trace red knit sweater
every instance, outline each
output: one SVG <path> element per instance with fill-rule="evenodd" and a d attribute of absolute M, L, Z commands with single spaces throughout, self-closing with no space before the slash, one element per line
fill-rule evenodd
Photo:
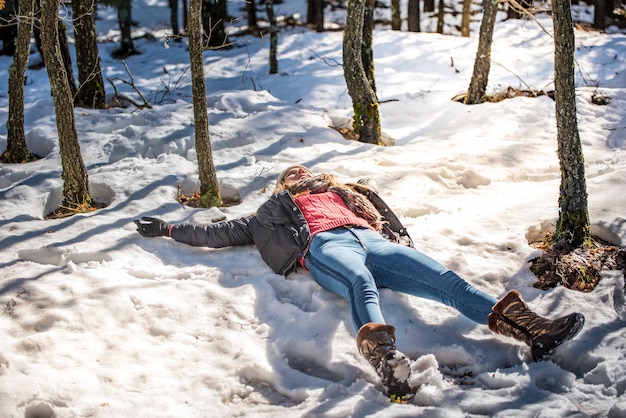
<path fill-rule="evenodd" d="M 343 200 L 338 194 L 331 192 L 324 192 L 315 194 L 296 196 L 295 202 L 307 221 L 310 231 L 311 238 L 317 233 L 347 225 L 351 225 L 368 228 L 372 228 L 366 220 L 354 214 L 346 205 Z"/>

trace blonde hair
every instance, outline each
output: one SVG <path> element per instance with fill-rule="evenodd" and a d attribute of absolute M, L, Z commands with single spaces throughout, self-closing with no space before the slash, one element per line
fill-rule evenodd
<path fill-rule="evenodd" d="M 281 172 L 277 178 L 274 193 L 275 194 L 285 190 L 284 178 L 289 171 L 295 168 L 303 168 L 307 170 L 313 174 L 313 172 L 308 168 L 302 165 L 293 165 L 288 167 Z"/>

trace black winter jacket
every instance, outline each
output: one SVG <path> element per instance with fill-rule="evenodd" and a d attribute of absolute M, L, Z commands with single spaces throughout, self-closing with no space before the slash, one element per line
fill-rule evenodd
<path fill-rule="evenodd" d="M 255 215 L 209 225 L 177 224 L 172 227 L 170 235 L 176 241 L 194 246 L 204 246 L 214 248 L 255 244 L 262 258 L 272 269 L 275 273 L 286 275 L 294 270 L 299 256 L 303 256 L 309 244 L 310 234 L 307 222 L 288 191 L 283 191 L 273 195 L 259 207 Z M 381 233 L 388 240 L 413 247 L 413 243 L 405 228 L 384 201 L 372 190 L 360 184 L 350 184 L 353 189 L 367 197 L 381 214 L 386 222 Z"/>

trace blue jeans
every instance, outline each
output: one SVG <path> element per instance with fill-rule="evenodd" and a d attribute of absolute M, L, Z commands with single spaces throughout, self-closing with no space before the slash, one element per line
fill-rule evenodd
<path fill-rule="evenodd" d="M 380 309 L 378 288 L 387 288 L 415 296 L 440 302 L 454 308 L 468 318 L 478 323 L 487 324 L 488 317 L 497 300 L 472 286 L 453 272 L 427 256 L 412 248 L 390 242 L 372 230 L 364 228 L 345 228 L 341 227 L 315 235 L 312 239 L 306 261 L 306 265 L 316 282 L 325 289 L 346 299 L 350 305 L 353 323 L 357 330 L 363 325 L 370 322 L 386 323 Z"/>

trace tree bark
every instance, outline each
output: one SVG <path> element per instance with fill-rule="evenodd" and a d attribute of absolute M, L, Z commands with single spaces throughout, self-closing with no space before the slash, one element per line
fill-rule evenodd
<path fill-rule="evenodd" d="M 183 31 L 186 33 L 188 25 L 188 7 L 187 0 L 181 0 L 182 4 L 183 18 Z"/>
<path fill-rule="evenodd" d="M 62 19 L 59 18 L 57 21 L 58 27 L 58 32 L 57 30 L 59 45 L 59 49 L 67 77 L 68 83 L 72 97 L 75 97 L 77 93 L 77 88 L 74 79 L 71 58 L 70 54 L 69 49 L 66 26 Z"/>
<path fill-rule="evenodd" d="M 436 32 L 440 34 L 443 34 L 443 30 L 445 13 L 445 5 L 444 0 L 439 0 L 438 8 L 437 21 L 437 28 Z"/>
<path fill-rule="evenodd" d="M 461 33 L 462 37 L 470 37 L 470 32 L 471 10 L 472 0 L 463 0 L 462 16 L 461 23 Z"/>
<path fill-rule="evenodd" d="M 574 64 L 575 42 L 570 3 L 569 0 L 554 0 L 552 4 L 555 47 L 555 97 L 558 151 L 561 175 L 561 180 L 559 202 L 559 216 L 553 241 L 554 246 L 559 249 L 570 250 L 584 245 L 591 237 L 583 153 L 577 123 L 576 98 L 574 76 Z"/>
<path fill-rule="evenodd" d="M 208 109 L 206 97 L 206 85 L 204 73 L 203 51 L 202 14 L 202 0 L 189 0 L 189 18 L 188 27 L 190 64 L 192 79 L 192 88 L 194 112 L 195 139 L 201 189 L 200 203 L 204 207 L 220 206 L 221 201 L 217 177 L 213 161 L 209 132 Z"/>
<path fill-rule="evenodd" d="M 484 0 L 484 7 L 483 16 L 480 28 L 478 48 L 477 52 L 472 76 L 467 94 L 464 103 L 467 104 L 476 104 L 481 103 L 484 99 L 489 76 L 490 66 L 491 47 L 497 11 L 497 0 Z"/>
<path fill-rule="evenodd" d="M 176 41 L 180 41 L 179 34 L 180 36 L 180 30 L 178 22 L 178 0 L 169 0 L 170 12 L 170 24 L 172 29 L 172 33 Z"/>
<path fill-rule="evenodd" d="M 408 14 L 407 21 L 408 31 L 413 32 L 421 32 L 420 21 L 421 17 L 420 10 L 420 0 L 408 0 Z"/>
<path fill-rule="evenodd" d="M 244 3 L 246 3 L 246 10 L 248 25 L 248 30 L 252 31 L 256 31 L 258 28 L 258 23 L 256 11 L 256 0 L 248 0 Z"/>
<path fill-rule="evenodd" d="M 269 24 L 270 39 L 269 58 L 269 73 L 274 74 L 278 73 L 277 47 L 278 39 L 278 29 L 276 19 L 274 12 L 273 4 L 273 0 L 265 0 L 266 9 L 266 13 L 268 18 Z"/>
<path fill-rule="evenodd" d="M 228 48 L 230 47 L 225 29 L 226 9 L 226 0 L 202 0 L 202 8 L 201 12 L 202 16 L 202 25 L 204 29 L 204 36 L 208 46 L 215 48 Z M 190 10 L 191 8 L 191 1 L 190 3 Z"/>
<path fill-rule="evenodd" d="M 361 59 L 362 59 L 364 71 L 372 89 L 375 95 L 376 90 L 375 75 L 373 51 L 374 5 L 375 0 L 366 0 L 365 3 L 363 22 L 362 47 Z"/>
<path fill-rule="evenodd" d="M 30 53 L 30 40 L 33 26 L 34 6 L 34 0 L 19 0 L 20 17 L 17 29 L 17 36 L 14 41 L 15 49 L 12 63 L 9 69 L 8 93 L 9 99 L 7 129 L 7 148 L 2 157 L 3 162 L 12 163 L 28 162 L 32 156 L 28 149 L 25 138 L 24 123 L 24 86 L 26 70 Z"/>
<path fill-rule="evenodd" d="M 15 38 L 17 37 L 18 29 L 18 22 L 15 17 L 18 12 L 18 7 L 16 7 L 16 0 L 6 0 L 1 2 L 0 7 L 0 41 L 2 41 L 2 47 L 0 50 L 0 55 L 14 56 L 15 51 Z"/>
<path fill-rule="evenodd" d="M 594 12 L 594 20 L 593 27 L 598 30 L 605 31 L 606 27 L 607 8 L 605 0 L 595 0 L 594 5 L 595 3 Z M 612 8 L 611 13 L 612 15 Z"/>
<path fill-rule="evenodd" d="M 325 3 L 324 0 L 312 0 L 314 1 L 315 13 L 315 22 L 316 32 L 324 32 L 325 30 L 324 19 L 324 7 Z"/>
<path fill-rule="evenodd" d="M 364 67 L 362 54 L 363 49 L 364 23 L 366 0 L 353 0 L 348 3 L 346 25 L 344 30 L 343 45 L 344 74 L 349 94 L 352 99 L 354 112 L 353 125 L 355 131 L 359 137 L 359 141 L 373 144 L 382 145 L 380 122 L 377 97 L 368 78 Z"/>
<path fill-rule="evenodd" d="M 50 83 L 54 104 L 62 165 L 63 193 L 64 200 L 62 205 L 68 208 L 74 208 L 84 205 L 91 205 L 92 201 L 89 189 L 88 177 L 80 149 L 74 114 L 73 100 L 59 44 L 58 27 L 58 16 L 59 0 L 41 0 L 41 30 L 42 50 Z"/>
<path fill-rule="evenodd" d="M 120 48 L 112 54 L 116 58 L 123 59 L 135 54 L 139 53 L 134 47 L 132 36 L 132 4 L 132 0 L 115 0 L 115 4 L 117 8 L 118 16 L 118 21 L 120 29 Z"/>
<path fill-rule="evenodd" d="M 391 29 L 394 30 L 401 30 L 402 22 L 400 4 L 400 0 L 391 0 Z"/>
<path fill-rule="evenodd" d="M 101 109 L 105 107 L 106 103 L 104 84 L 102 76 L 98 52 L 95 24 L 95 20 L 96 4 L 94 0 L 72 0 L 72 6 L 75 40 L 76 58 L 78 70 L 78 74 L 79 88 L 75 97 L 74 102 L 76 106 Z"/>
<path fill-rule="evenodd" d="M 307 0 L 307 24 L 315 27 L 317 32 L 322 32 L 325 30 L 324 23 L 324 0 Z"/>
<path fill-rule="evenodd" d="M 519 19 L 526 15 L 531 14 L 531 10 L 533 5 L 531 0 L 513 0 L 509 2 L 507 13 L 507 18 L 514 19 Z"/>

